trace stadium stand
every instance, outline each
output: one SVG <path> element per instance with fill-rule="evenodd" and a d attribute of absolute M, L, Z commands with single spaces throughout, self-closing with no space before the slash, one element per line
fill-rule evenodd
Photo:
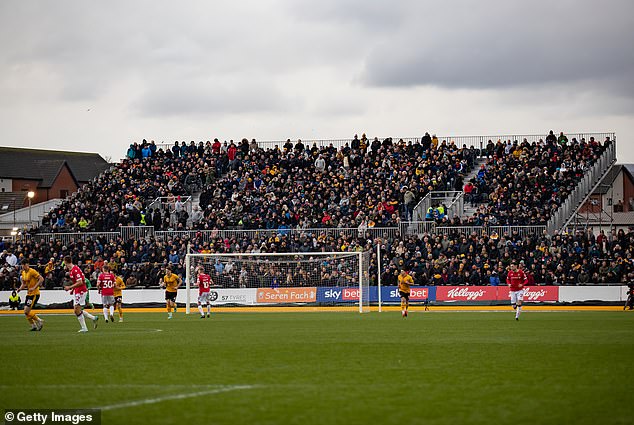
<path fill-rule="evenodd" d="M 470 200 L 473 204 L 483 203 L 473 216 L 468 218 L 469 222 L 480 225 L 486 223 L 493 225 L 532 225 L 545 223 L 550 217 L 551 211 L 558 208 L 597 159 L 611 142 L 608 140 L 602 144 L 592 139 L 586 143 L 573 140 L 571 144 L 556 140 L 551 132 L 551 138 L 547 138 L 544 144 L 530 144 L 526 141 L 519 143 L 510 141 L 503 143 L 499 140 L 494 146 L 491 141 L 487 147 L 488 161 L 471 181 L 472 189 Z"/>
<path fill-rule="evenodd" d="M 94 270 L 105 260 L 126 279 L 134 277 L 139 286 L 155 286 L 159 275 L 169 263 L 182 273 L 188 243 L 197 252 L 300 252 L 366 250 L 381 245 L 382 277 L 388 285 L 403 264 L 412 268 L 417 285 L 505 284 L 505 268 L 513 261 L 522 262 L 537 284 L 582 284 L 590 282 L 618 283 L 633 279 L 634 231 L 595 235 L 585 230 L 568 234 L 523 232 L 512 227 L 496 229 L 495 225 L 544 224 L 612 141 L 563 140 L 550 134 L 545 140 L 534 142 L 491 141 L 482 150 L 436 139 L 428 134 L 419 141 L 368 140 L 364 135 L 338 147 L 287 141 L 282 147 L 260 147 L 256 141 L 182 143 L 163 148 L 145 141 L 130 145 L 125 160 L 88 183 L 42 220 L 42 226 L 10 247 L 20 262 L 27 261 L 45 274 L 47 287 L 59 287 L 64 277 L 60 259 L 69 253 L 80 264 Z M 486 160 L 475 174 L 468 200 L 478 207 L 474 214 L 466 217 L 445 217 L 437 223 L 448 226 L 408 235 L 401 224 L 411 219 L 414 206 L 432 190 L 460 190 L 479 157 Z M 7 289 L 16 284 L 5 251 L 0 258 L 0 288 Z M 199 195 L 199 204 L 187 210 L 183 200 Z"/>

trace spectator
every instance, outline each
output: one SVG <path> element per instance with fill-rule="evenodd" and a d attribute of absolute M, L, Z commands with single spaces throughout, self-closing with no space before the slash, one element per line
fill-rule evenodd
<path fill-rule="evenodd" d="M 16 291 L 14 289 L 9 297 L 9 309 L 12 310 L 18 310 L 21 302 L 21 300 L 19 296 Z"/>

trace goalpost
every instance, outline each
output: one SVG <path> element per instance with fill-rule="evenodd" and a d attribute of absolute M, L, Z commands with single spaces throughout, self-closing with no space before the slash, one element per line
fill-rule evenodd
<path fill-rule="evenodd" d="M 212 284 L 210 297 L 213 305 L 255 305 L 259 306 L 318 305 L 358 305 L 360 313 L 370 312 L 369 267 L 371 251 L 361 252 L 229 253 L 218 253 L 208 254 L 188 253 L 185 260 L 186 264 L 185 288 L 186 292 L 186 314 L 190 313 L 191 302 L 197 300 L 196 271 L 198 267 L 202 267 L 205 273 L 211 276 Z"/>

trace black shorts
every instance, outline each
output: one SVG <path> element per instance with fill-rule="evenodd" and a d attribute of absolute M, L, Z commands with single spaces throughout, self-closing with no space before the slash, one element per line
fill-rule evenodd
<path fill-rule="evenodd" d="M 115 299 L 115 304 L 122 304 L 122 296 L 117 296 L 113 299 Z"/>
<path fill-rule="evenodd" d="M 176 302 L 176 300 L 177 292 L 165 291 L 165 300 L 169 301 Z"/>
<path fill-rule="evenodd" d="M 406 292 L 399 291 L 399 294 L 401 298 L 406 298 L 404 299 L 409 300 L 409 298 L 410 294 L 408 293 L 404 293 Z"/>
<path fill-rule="evenodd" d="M 25 307 L 33 308 L 38 301 L 40 297 L 39 293 L 38 295 L 27 295 L 25 301 Z"/>

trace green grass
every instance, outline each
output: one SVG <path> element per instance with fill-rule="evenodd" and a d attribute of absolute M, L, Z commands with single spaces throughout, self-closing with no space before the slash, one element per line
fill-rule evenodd
<path fill-rule="evenodd" d="M 179 313 L 169 322 L 164 314 L 127 314 L 125 323 L 103 324 L 86 334 L 77 334 L 78 324 L 74 316 L 46 316 L 46 327 L 41 333 L 29 332 L 25 318 L 0 316 L 0 353 L 4 366 L 0 383 L 0 408 L 82 408 L 112 406 L 102 416 L 104 424 L 169 424 L 173 423 L 246 424 L 465 424 L 598 424 L 631 423 L 632 389 L 632 365 L 634 358 L 634 314 L 617 312 L 525 313 L 517 323 L 509 313 L 413 313 L 404 321 L 398 313 L 374 313 L 363 315 L 348 313 L 221 313 L 206 321 Z M 146 404 L 119 406 L 126 402 Z"/>

